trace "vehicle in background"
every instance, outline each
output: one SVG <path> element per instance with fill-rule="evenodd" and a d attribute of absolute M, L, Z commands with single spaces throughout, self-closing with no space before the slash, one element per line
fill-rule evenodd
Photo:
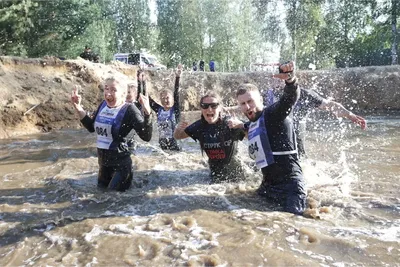
<path fill-rule="evenodd" d="M 163 70 L 167 69 L 167 67 L 158 62 L 157 58 L 154 56 L 150 54 L 141 52 L 142 53 L 119 53 L 114 55 L 114 60 L 124 62 L 125 64 L 136 65 L 141 66 L 143 69 L 148 70 Z"/>

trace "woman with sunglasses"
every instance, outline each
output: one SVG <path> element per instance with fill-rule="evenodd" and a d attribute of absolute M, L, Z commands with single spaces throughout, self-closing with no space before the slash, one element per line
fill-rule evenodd
<path fill-rule="evenodd" d="M 239 140 L 243 140 L 245 133 L 242 129 L 232 129 L 228 126 L 233 123 L 242 123 L 237 119 L 230 118 L 222 114 L 223 108 L 220 96 L 216 92 L 209 91 L 200 99 L 201 115 L 201 119 L 188 126 L 187 122 L 180 122 L 174 132 L 175 139 L 183 139 L 189 137 L 199 141 L 202 152 L 205 152 L 209 159 L 210 175 L 213 183 L 243 180 L 244 176 L 244 171 L 240 161 L 237 156 L 238 152 L 237 146 Z"/>

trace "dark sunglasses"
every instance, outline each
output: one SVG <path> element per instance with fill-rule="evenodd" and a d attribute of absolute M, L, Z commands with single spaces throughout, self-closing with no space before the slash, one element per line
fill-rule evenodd
<path fill-rule="evenodd" d="M 216 109 L 219 105 L 219 103 L 200 103 L 200 107 L 203 109 L 208 109 L 210 106 L 212 109 Z"/>

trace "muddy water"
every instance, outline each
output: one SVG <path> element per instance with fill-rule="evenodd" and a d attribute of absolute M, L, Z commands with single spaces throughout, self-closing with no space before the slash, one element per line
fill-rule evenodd
<path fill-rule="evenodd" d="M 159 149 L 156 141 L 141 143 L 134 159 L 135 166 L 135 185 L 125 193 L 100 191 L 96 186 L 97 162 L 94 136 L 84 131 L 67 131 L 0 141 L 0 266 L 32 265 L 37 266 L 130 266 L 271 266 L 280 265 L 289 266 L 308 265 L 347 266 L 400 265 L 400 188 L 399 183 L 400 163 L 400 116 L 370 116 L 368 131 L 362 131 L 351 125 L 333 120 L 310 124 L 307 140 L 309 158 L 302 162 L 308 185 L 309 203 L 313 208 L 304 216 L 296 216 L 277 210 L 254 193 L 260 182 L 260 174 L 254 171 L 246 155 L 245 143 L 240 145 L 244 165 L 248 166 L 248 182 L 210 185 L 206 162 L 195 142 L 188 140 L 183 141 L 184 151 L 179 153 L 165 153 Z"/>

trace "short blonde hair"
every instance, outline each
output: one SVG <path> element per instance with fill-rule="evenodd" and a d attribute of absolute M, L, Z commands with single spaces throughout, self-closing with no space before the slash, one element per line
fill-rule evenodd
<path fill-rule="evenodd" d="M 122 92 L 122 95 L 126 96 L 127 92 L 126 87 L 127 89 L 127 84 L 125 82 L 121 82 L 120 80 L 113 76 L 106 78 L 104 84 L 111 83 L 115 83 L 119 90 L 117 90 Z"/>
<path fill-rule="evenodd" d="M 127 89 L 128 91 L 132 89 L 137 90 L 138 88 L 137 83 L 130 83 L 127 85 Z"/>
<path fill-rule="evenodd" d="M 159 92 L 160 97 L 162 94 L 168 94 L 172 96 L 173 96 L 173 94 L 171 90 L 168 89 L 164 89 Z"/>

